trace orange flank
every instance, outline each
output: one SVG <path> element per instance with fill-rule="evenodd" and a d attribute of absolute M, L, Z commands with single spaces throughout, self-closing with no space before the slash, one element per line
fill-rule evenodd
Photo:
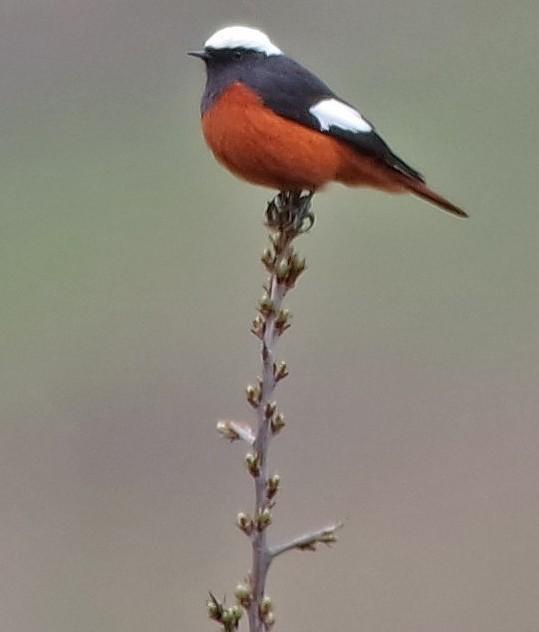
<path fill-rule="evenodd" d="M 233 83 L 203 116 L 202 125 L 206 141 L 218 160 L 236 175 L 250 182 L 279 190 L 317 190 L 333 180 L 349 185 L 368 186 L 391 192 L 405 192 L 408 188 L 403 184 L 401 175 L 374 159 L 362 155 L 344 142 L 278 115 L 265 106 L 255 93 L 240 83 Z"/>

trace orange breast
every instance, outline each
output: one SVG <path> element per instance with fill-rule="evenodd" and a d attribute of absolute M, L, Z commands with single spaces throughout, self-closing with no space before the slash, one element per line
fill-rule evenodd
<path fill-rule="evenodd" d="M 202 126 L 206 141 L 218 160 L 237 176 L 254 183 L 280 190 L 318 189 L 329 182 L 337 180 L 350 185 L 364 185 L 399 192 L 403 186 L 394 182 L 388 169 L 366 156 L 361 155 L 344 142 L 280 116 L 265 106 L 254 92 L 240 83 L 234 83 L 221 95 L 213 106 L 203 115 Z"/>

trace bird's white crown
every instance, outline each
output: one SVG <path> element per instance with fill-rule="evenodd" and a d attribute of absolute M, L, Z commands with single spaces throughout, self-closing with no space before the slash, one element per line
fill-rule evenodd
<path fill-rule="evenodd" d="M 282 51 L 274 45 L 266 34 L 259 30 L 252 28 L 241 26 L 230 26 L 217 31 L 205 42 L 205 48 L 216 49 L 229 49 L 242 48 L 262 53 L 268 56 L 275 55 L 281 55 Z"/>

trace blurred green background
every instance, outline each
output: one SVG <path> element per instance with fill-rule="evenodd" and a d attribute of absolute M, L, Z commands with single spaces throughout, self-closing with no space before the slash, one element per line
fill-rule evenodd
<path fill-rule="evenodd" d="M 292 370 L 279 399 L 290 424 L 272 450 L 272 462 L 285 481 L 271 534 L 276 540 L 342 516 L 347 524 L 334 551 L 290 555 L 272 569 L 269 588 L 277 607 L 278 629 L 296 632 L 343 629 L 379 632 L 536 632 L 539 619 L 539 469 L 538 122 L 539 4 L 531 1 L 354 1 L 2 0 L 0 4 L 1 181 L 0 314 L 1 360 L 0 483 L 1 629 L 11 632 L 133 632 L 213 629 L 203 608 L 208 589 L 229 595 L 250 566 L 247 544 L 233 525 L 234 514 L 251 505 L 251 486 L 242 466 L 243 447 L 220 442 L 213 428 L 217 418 L 250 416 L 241 392 L 258 368 L 257 345 L 248 330 L 264 274 L 257 258 L 265 244 L 263 209 L 272 193 L 237 181 L 215 163 L 200 137 L 198 107 L 204 81 L 202 64 L 184 55 L 221 26 L 238 23 L 262 27 L 280 47 L 318 73 L 370 118 L 401 157 L 426 173 L 432 185 L 472 213 L 468 222 L 458 221 L 413 198 L 334 187 L 315 199 L 317 225 L 298 244 L 310 267 L 290 300 L 296 323 L 279 348 Z"/>

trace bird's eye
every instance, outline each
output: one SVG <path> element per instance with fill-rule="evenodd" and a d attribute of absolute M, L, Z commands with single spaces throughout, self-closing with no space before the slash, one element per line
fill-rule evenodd
<path fill-rule="evenodd" d="M 234 50 L 236 51 L 233 51 L 233 58 L 237 60 L 241 59 L 243 55 L 242 51 L 238 50 Z"/>

